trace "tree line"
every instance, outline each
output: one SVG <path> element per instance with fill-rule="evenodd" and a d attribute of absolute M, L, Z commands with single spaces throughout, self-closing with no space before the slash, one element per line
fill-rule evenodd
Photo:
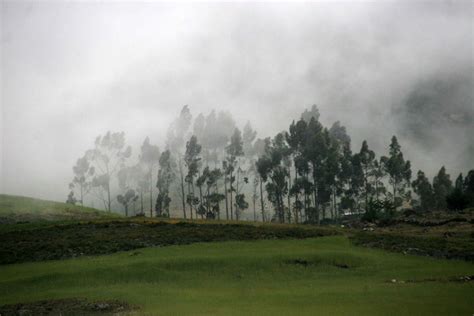
<path fill-rule="evenodd" d="M 302 113 L 299 120 L 291 122 L 288 128 L 273 137 L 259 138 L 249 122 L 240 130 L 229 113 L 212 111 L 207 115 L 200 114 L 194 119 L 188 106 L 184 106 L 168 130 L 164 152 L 146 137 L 137 156 L 133 158 L 131 146 L 127 146 L 124 132 L 109 132 L 96 138 L 93 148 L 86 151 L 73 168 L 74 177 L 71 183 L 67 202 L 84 204 L 84 199 L 89 196 L 90 202 L 100 202 L 105 210 L 111 211 L 115 202 L 121 205 L 126 216 L 137 214 L 161 217 L 178 216 L 170 211 L 181 209 L 182 217 L 192 219 L 198 218 L 236 220 L 247 219 L 293 223 L 335 221 L 345 214 L 362 214 L 367 217 L 385 216 L 404 206 L 425 211 L 439 209 L 460 209 L 474 205 L 474 170 L 469 171 L 464 179 L 461 173 L 453 185 L 443 166 L 431 183 L 420 169 L 412 182 L 411 162 L 405 159 L 396 135 L 392 137 L 386 154 L 379 158 L 364 139 L 358 152 L 351 149 L 351 139 L 344 126 L 337 121 L 329 128 L 322 126 L 318 108 L 313 106 Z"/>

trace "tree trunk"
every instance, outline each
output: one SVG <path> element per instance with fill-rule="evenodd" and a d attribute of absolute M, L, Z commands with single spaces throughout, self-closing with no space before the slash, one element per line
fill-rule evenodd
<path fill-rule="evenodd" d="M 150 175 L 149 173 L 150 181 L 150 217 L 153 217 L 152 211 L 153 209 L 153 193 L 152 195 L 153 189 L 153 183 L 152 167 L 150 167 Z"/>
<path fill-rule="evenodd" d="M 233 183 L 232 179 L 233 174 L 231 171 L 230 176 L 230 212 L 231 220 L 233 220 L 233 192 L 232 187 L 233 189 Z"/>
<path fill-rule="evenodd" d="M 178 163 L 179 165 L 180 178 L 180 182 L 182 197 L 182 202 L 183 214 L 185 220 L 187 218 L 186 213 L 186 201 L 184 183 L 184 178 L 181 161 L 180 158 Z"/>
<path fill-rule="evenodd" d="M 260 192 L 260 198 L 261 208 L 262 218 L 262 222 L 265 222 L 266 219 L 265 218 L 264 199 L 263 201 L 263 182 L 261 176 L 259 180 Z"/>
<path fill-rule="evenodd" d="M 229 215 L 228 202 L 228 198 L 227 181 L 227 177 L 224 173 L 224 178 L 225 198 L 226 215 L 226 220 L 229 220 Z"/>
<path fill-rule="evenodd" d="M 291 199 L 290 195 L 291 183 L 291 168 L 289 165 L 288 170 L 288 178 L 289 178 L 287 186 L 288 191 L 287 195 L 288 211 L 288 222 L 291 223 Z"/>

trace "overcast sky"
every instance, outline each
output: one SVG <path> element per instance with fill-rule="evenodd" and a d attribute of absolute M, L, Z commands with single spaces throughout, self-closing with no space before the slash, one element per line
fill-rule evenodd
<path fill-rule="evenodd" d="M 453 175 L 464 169 L 474 168 L 474 142 L 473 65 L 473 1 L 419 2 L 389 2 L 259 3 L 190 3 L 36 2 L 2 2 L 1 13 L 1 172 L 0 192 L 59 200 L 65 200 L 72 175 L 72 166 L 85 150 L 91 147 L 96 136 L 110 130 L 125 131 L 130 144 L 139 144 L 146 135 L 163 148 L 167 127 L 183 105 L 188 104 L 194 115 L 214 109 L 230 111 L 242 126 L 249 119 L 263 138 L 283 129 L 307 107 L 318 104 L 322 122 L 328 126 L 338 119 L 347 127 L 352 139 L 355 152 L 365 138 L 379 155 L 384 153 L 392 135 L 397 133 L 406 157 L 413 161 L 415 172 L 421 167 L 431 175 L 443 164 Z M 422 131 L 415 130 L 413 122 L 426 117 L 426 112 L 418 118 L 406 104 L 407 97 L 418 87 L 449 87 L 436 117 L 427 119 Z"/>

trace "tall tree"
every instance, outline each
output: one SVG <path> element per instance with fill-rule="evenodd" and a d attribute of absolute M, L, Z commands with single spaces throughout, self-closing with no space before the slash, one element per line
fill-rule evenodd
<path fill-rule="evenodd" d="M 190 209 L 190 214 L 192 220 L 193 218 L 193 214 L 192 209 L 199 203 L 199 199 L 196 198 L 194 191 L 194 178 L 198 175 L 200 166 L 201 157 L 200 156 L 201 150 L 201 146 L 202 145 L 198 144 L 197 137 L 193 135 L 190 139 L 186 144 L 186 150 L 185 154 L 184 159 L 188 172 L 186 176 L 186 181 L 188 185 L 188 190 L 187 201 L 189 205 Z"/>
<path fill-rule="evenodd" d="M 172 158 L 170 150 L 165 150 L 167 151 L 163 152 L 159 160 L 159 165 L 160 167 L 158 173 L 156 186 L 158 189 L 158 194 L 155 207 L 156 216 L 161 217 L 170 217 L 170 211 L 169 209 L 171 200 L 170 195 L 170 188 L 175 178 L 175 172 L 176 164 Z"/>
<path fill-rule="evenodd" d="M 419 204 L 418 208 L 423 211 L 428 211 L 433 208 L 435 203 L 435 199 L 432 185 L 431 184 L 423 171 L 419 170 L 417 174 L 417 178 L 412 182 L 412 186 L 414 191 L 419 197 Z"/>
<path fill-rule="evenodd" d="M 268 198 L 275 208 L 277 220 L 282 223 L 285 221 L 284 202 L 284 198 L 288 192 L 288 170 L 284 165 L 283 158 L 285 154 L 282 149 L 284 148 L 281 143 L 281 140 L 285 138 L 282 134 L 278 134 L 272 141 L 270 145 L 266 147 L 266 151 L 264 155 L 257 160 L 257 169 L 263 181 L 267 182 L 266 185 L 266 190 L 268 194 Z"/>
<path fill-rule="evenodd" d="M 446 173 L 446 169 L 443 165 L 433 180 L 433 188 L 435 199 L 435 207 L 440 210 L 445 210 L 447 207 L 446 197 L 450 194 L 453 189 L 452 181 L 450 179 L 450 175 Z"/>
<path fill-rule="evenodd" d="M 364 140 L 361 149 L 359 153 L 359 159 L 362 169 L 363 178 L 364 186 L 363 190 L 365 199 L 365 206 L 366 212 L 369 205 L 369 197 L 372 192 L 372 186 L 371 179 L 374 172 L 375 166 L 374 167 L 375 159 L 375 153 L 371 150 L 369 148 L 366 140 Z"/>
<path fill-rule="evenodd" d="M 138 197 L 133 189 L 129 189 L 124 195 L 118 195 L 117 197 L 117 201 L 124 206 L 125 212 L 125 216 L 128 217 L 128 209 L 129 205 L 131 202 L 135 202 L 138 198 Z"/>
<path fill-rule="evenodd" d="M 396 136 L 393 136 L 389 148 L 389 157 L 382 157 L 381 160 L 384 166 L 386 172 L 389 176 L 389 182 L 392 186 L 393 202 L 395 206 L 400 206 L 406 196 L 404 196 L 406 188 L 410 186 L 411 172 L 411 166 L 410 161 L 404 159 L 403 154 L 401 151 L 401 147 L 398 142 Z"/>
<path fill-rule="evenodd" d="M 92 178 L 94 175 L 95 169 L 90 163 L 86 155 L 77 160 L 76 164 L 73 168 L 74 177 L 72 181 L 69 186 L 72 192 L 75 188 L 79 190 L 79 201 L 83 207 L 84 204 L 84 196 L 88 194 L 91 188 L 92 182 Z"/>
<path fill-rule="evenodd" d="M 243 148 L 243 144 L 241 132 L 238 128 L 235 128 L 233 135 L 231 136 L 230 143 L 226 148 L 227 158 L 227 164 L 229 177 L 228 178 L 229 182 L 229 186 L 228 191 L 230 194 L 230 211 L 231 219 L 233 219 L 233 192 L 238 192 L 235 194 L 240 195 L 237 181 L 237 187 L 233 186 L 237 179 L 236 178 L 233 171 L 237 169 L 237 173 L 240 173 L 239 162 L 239 158 L 244 155 Z M 238 219 L 239 213 L 238 206 L 236 203 L 236 218 Z"/>
<path fill-rule="evenodd" d="M 125 160 L 131 156 L 131 147 L 125 145 L 125 132 L 118 132 L 114 133 L 108 132 L 103 136 L 98 136 L 95 141 L 95 145 L 94 149 L 87 151 L 86 156 L 93 162 L 96 173 L 96 175 L 93 179 L 92 186 L 98 190 L 97 197 L 103 201 L 106 209 L 111 212 L 111 181 L 112 177 L 124 164 Z"/>
<path fill-rule="evenodd" d="M 185 181 L 185 172 L 183 162 L 183 148 L 185 144 L 185 140 L 192 121 L 192 116 L 188 106 L 186 104 L 182 109 L 178 118 L 173 121 L 168 130 L 167 141 L 167 148 L 172 152 L 173 156 L 177 158 L 177 162 L 179 177 L 179 192 L 181 197 L 183 216 L 186 220 L 187 217 L 186 212 L 186 204 Z"/>
<path fill-rule="evenodd" d="M 144 167 L 146 171 L 147 180 L 149 189 L 149 198 L 150 206 L 149 213 L 150 211 L 150 217 L 154 216 L 153 215 L 153 189 L 154 185 L 153 176 L 154 170 L 158 164 L 160 155 L 159 146 L 151 145 L 150 142 L 149 137 L 146 137 L 141 147 L 141 152 L 139 157 L 139 161 Z"/>

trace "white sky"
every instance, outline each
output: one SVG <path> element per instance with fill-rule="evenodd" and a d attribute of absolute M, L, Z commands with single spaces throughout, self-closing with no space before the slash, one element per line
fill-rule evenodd
<path fill-rule="evenodd" d="M 473 6 L 471 1 L 384 3 L 377 2 L 271 3 L 214 3 L 58 2 L 9 2 L 1 1 L 1 137 L 0 192 L 61 200 L 65 198 L 72 175 L 72 166 L 85 150 L 91 147 L 96 136 L 110 130 L 125 131 L 131 144 L 139 144 L 148 134 L 153 142 L 162 145 L 168 124 L 184 104 L 189 104 L 194 115 L 214 109 L 231 111 L 241 124 L 250 119 L 262 138 L 283 129 L 307 107 L 315 103 L 319 105 L 323 123 L 329 125 L 337 119 L 347 126 L 353 140 L 353 149 L 357 151 L 363 138 L 381 154 L 388 144 L 391 135 L 399 133 L 399 127 L 391 118 L 408 91 L 420 80 L 449 72 L 473 73 Z M 430 153 L 422 152 L 410 139 L 399 139 L 414 165 L 431 173 L 444 163 L 452 173 L 468 166 L 469 157 L 460 160 L 455 151 L 474 142 L 463 134 L 461 138 L 448 138 Z M 474 132 L 473 123 L 467 128 Z"/>

